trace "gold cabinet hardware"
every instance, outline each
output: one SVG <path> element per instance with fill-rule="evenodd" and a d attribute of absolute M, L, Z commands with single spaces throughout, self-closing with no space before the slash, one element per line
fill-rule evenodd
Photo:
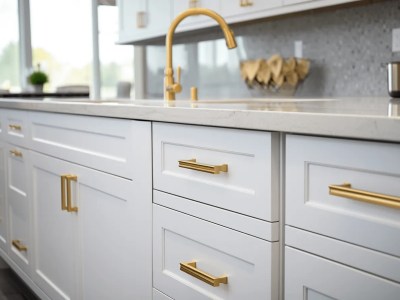
<path fill-rule="evenodd" d="M 18 251 L 23 252 L 21 251 L 26 251 L 28 250 L 26 246 L 22 244 L 23 243 L 19 240 L 12 240 L 12 244 Z"/>
<path fill-rule="evenodd" d="M 138 12 L 137 13 L 137 20 L 136 18 L 137 22 L 137 28 L 145 28 L 146 26 L 146 12 L 142 11 Z"/>
<path fill-rule="evenodd" d="M 22 158 L 23 156 L 22 152 L 18 150 L 14 149 L 15 150 L 10 150 L 10 154 L 15 157 L 19 157 Z"/>
<path fill-rule="evenodd" d="M 329 194 L 350 199 L 389 207 L 394 208 L 400 208 L 400 198 L 395 196 L 388 195 L 376 193 L 371 192 L 352 188 L 350 183 L 345 183 L 341 185 L 329 185 Z"/>
<path fill-rule="evenodd" d="M 62 210 L 66 210 L 68 212 L 76 212 L 78 211 L 78 207 L 74 206 L 72 206 L 71 185 L 71 181 L 77 182 L 77 176 L 73 175 L 62 175 L 61 178 L 61 208 Z"/>
<path fill-rule="evenodd" d="M 9 129 L 14 130 L 20 131 L 22 130 L 22 126 L 17 124 L 9 124 Z"/>
<path fill-rule="evenodd" d="M 226 276 L 215 277 L 200 270 L 196 268 L 196 262 L 189 262 L 185 263 L 180 263 L 180 270 L 204 282 L 212 286 L 216 287 L 220 285 L 221 283 L 226 284 L 228 283 L 228 277 Z"/>
<path fill-rule="evenodd" d="M 198 7 L 198 4 L 199 0 L 189 0 L 189 8 L 194 8 Z"/>
<path fill-rule="evenodd" d="M 212 165 L 201 163 L 196 162 L 196 159 L 192 159 L 188 160 L 179 160 L 179 167 L 198 171 L 203 172 L 214 174 L 218 174 L 221 172 L 228 172 L 228 166 L 227 164 L 217 165 Z"/>
<path fill-rule="evenodd" d="M 252 6 L 253 4 L 254 3 L 249 0 L 240 0 L 240 6 L 243 7 Z"/>

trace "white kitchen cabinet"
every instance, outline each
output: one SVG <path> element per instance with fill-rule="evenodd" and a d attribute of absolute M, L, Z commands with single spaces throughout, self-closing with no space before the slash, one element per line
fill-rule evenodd
<path fill-rule="evenodd" d="M 5 148 L 7 160 L 7 179 L 6 177 L 7 187 L 8 227 L 10 240 L 8 253 L 10 257 L 24 273 L 29 275 L 31 271 L 31 262 L 33 249 L 31 235 L 31 204 L 29 192 L 28 162 L 29 160 L 29 151 L 23 148 L 8 143 Z"/>
<path fill-rule="evenodd" d="M 222 12 L 220 6 L 221 6 L 220 1 L 212 0 L 174 0 L 172 3 L 173 10 L 172 11 L 173 18 L 174 18 L 184 11 L 190 8 L 208 8 L 218 13 Z M 181 22 L 176 31 L 180 31 L 183 29 L 189 29 L 191 25 L 197 28 L 205 26 L 213 26 L 217 25 L 216 21 L 207 16 L 197 15 L 188 17 Z"/>
<path fill-rule="evenodd" d="M 380 299 L 395 300 L 399 299 L 400 291 L 400 284 L 392 281 L 381 278 L 345 265 L 339 264 L 333 261 L 326 259 L 289 247 L 285 247 L 285 299 L 289 300 L 296 299 L 322 300 L 341 299 L 354 299 L 373 300 Z"/>
<path fill-rule="evenodd" d="M 250 20 L 254 18 L 260 18 L 260 16 L 263 16 L 263 12 L 278 7 L 282 5 L 282 0 L 272 0 L 268 1 L 260 0 L 225 0 L 221 2 L 221 12 L 223 17 L 227 19 L 230 23 Z"/>
<path fill-rule="evenodd" d="M 7 188 L 6 181 L 6 145 L 4 142 L 0 132 L 0 247 L 3 251 L 7 252 L 7 240 L 8 242 L 7 227 L 8 229 L 7 223 L 6 188 Z"/>
<path fill-rule="evenodd" d="M 141 40 L 143 40 L 165 35 L 171 20 L 171 0 L 165 0 L 161 1 L 157 0 L 118 0 L 117 3 L 119 11 L 119 43 L 129 43 Z"/>

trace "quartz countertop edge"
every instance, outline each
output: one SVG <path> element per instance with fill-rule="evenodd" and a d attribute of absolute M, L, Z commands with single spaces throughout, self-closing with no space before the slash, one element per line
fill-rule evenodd
<path fill-rule="evenodd" d="M 186 104 L 181 107 L 166 107 L 163 101 L 150 100 L 149 104 L 144 104 L 148 100 L 135 101 L 124 104 L 116 103 L 95 103 L 73 102 L 17 100 L 8 99 L 0 102 L 0 108 L 38 111 L 93 116 L 98 116 L 127 119 L 155 121 L 187 124 L 246 129 L 271 131 L 289 133 L 329 136 L 393 142 L 400 142 L 400 116 L 393 117 L 382 115 L 348 113 L 344 114 L 337 113 L 330 113 L 328 109 L 323 112 L 291 111 L 272 111 L 248 109 L 231 107 L 227 104 L 223 108 L 212 106 L 197 107 L 193 108 Z M 319 106 L 315 103 L 314 108 Z"/>

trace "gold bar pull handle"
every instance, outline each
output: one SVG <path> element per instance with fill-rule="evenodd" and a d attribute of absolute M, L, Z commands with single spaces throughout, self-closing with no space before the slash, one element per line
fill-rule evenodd
<path fill-rule="evenodd" d="M 22 243 L 20 240 L 12 240 L 12 244 L 18 251 L 23 252 L 21 251 L 26 251 L 28 250 L 26 246 L 23 244 Z"/>
<path fill-rule="evenodd" d="M 68 175 L 61 175 L 61 209 L 62 211 L 67 210 L 66 197 L 66 184 L 67 180 L 66 176 Z"/>
<path fill-rule="evenodd" d="M 336 196 L 374 204 L 394 208 L 400 208 L 400 197 L 393 196 L 389 195 L 376 193 L 352 188 L 351 183 L 345 183 L 341 185 L 329 185 L 329 194 Z"/>
<path fill-rule="evenodd" d="M 189 160 L 179 160 L 179 167 L 198 171 L 203 172 L 214 174 L 218 174 L 221 172 L 228 172 L 228 166 L 227 164 L 217 165 L 211 165 L 197 162 L 196 159 L 191 159 Z"/>
<path fill-rule="evenodd" d="M 140 12 L 137 12 L 137 28 L 145 28 L 146 26 L 146 12 L 142 11 L 138 11 Z"/>
<path fill-rule="evenodd" d="M 226 284 L 228 283 L 228 277 L 226 276 L 215 277 L 207 273 L 200 270 L 196 268 L 196 262 L 188 262 L 186 263 L 180 263 L 180 270 L 204 282 L 212 286 L 216 287 L 220 285 L 221 283 Z"/>
<path fill-rule="evenodd" d="M 14 149 L 12 150 L 10 150 L 10 154 L 15 157 L 19 157 L 22 158 L 23 156 L 22 152 L 18 150 Z"/>
<path fill-rule="evenodd" d="M 9 124 L 9 126 L 8 126 L 10 130 L 22 131 L 20 130 L 22 130 L 22 126 L 17 124 Z"/>
<path fill-rule="evenodd" d="M 78 211 L 78 207 L 74 206 L 72 206 L 71 185 L 71 181 L 77 182 L 77 176 L 73 175 L 67 175 L 64 177 L 66 177 L 67 195 L 67 211 L 70 212 L 76 212 Z"/>

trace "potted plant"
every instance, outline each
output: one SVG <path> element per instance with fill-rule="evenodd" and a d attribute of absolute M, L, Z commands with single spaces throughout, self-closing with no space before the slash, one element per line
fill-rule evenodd
<path fill-rule="evenodd" d="M 34 90 L 34 92 L 39 93 L 43 92 L 43 85 L 48 82 L 48 78 L 47 74 L 40 70 L 40 66 L 38 63 L 37 68 L 37 69 L 31 73 L 28 77 L 28 82 L 33 86 Z"/>

